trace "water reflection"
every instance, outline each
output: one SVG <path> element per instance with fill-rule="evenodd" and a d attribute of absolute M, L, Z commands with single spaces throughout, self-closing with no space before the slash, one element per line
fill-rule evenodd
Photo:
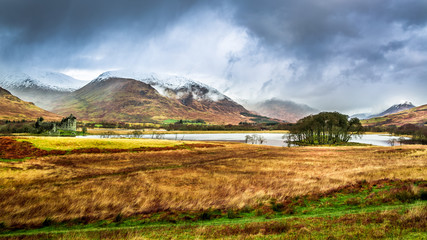
<path fill-rule="evenodd" d="M 253 142 L 248 140 L 248 136 L 256 135 L 258 137 L 263 139 L 262 143 L 263 145 L 278 146 L 287 146 L 286 139 L 288 134 L 278 133 L 217 133 L 195 134 L 178 134 L 156 133 L 151 134 L 125 135 L 98 135 L 78 136 L 84 138 L 137 138 L 160 139 L 176 140 L 195 141 L 226 141 L 243 142 L 247 141 L 249 144 Z M 366 134 L 368 135 L 362 135 L 361 139 L 357 137 L 351 139 L 350 142 L 355 142 L 359 143 L 370 144 L 378 146 L 390 146 L 392 141 L 389 140 L 395 140 L 395 144 L 398 145 L 398 138 L 394 136 L 378 134 Z M 257 144 L 260 144 L 260 141 L 256 141 Z"/>

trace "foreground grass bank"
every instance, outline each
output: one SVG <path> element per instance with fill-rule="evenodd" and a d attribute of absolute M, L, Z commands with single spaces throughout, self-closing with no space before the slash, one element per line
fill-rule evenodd
<path fill-rule="evenodd" d="M 427 146 L 377 147 L 305 147 L 285 148 L 225 143 L 207 143 L 186 148 L 178 148 L 153 151 L 136 152 L 131 149 L 125 152 L 109 153 L 78 153 L 70 152 L 64 155 L 49 155 L 42 157 L 31 157 L 20 162 L 0 162 L 0 224 L 4 236 L 33 234 L 28 237 L 103 238 L 116 239 L 134 237 L 163 238 L 167 237 L 188 238 L 205 238 L 262 237 L 279 238 L 296 236 L 327 237 L 388 237 L 399 236 L 419 238 L 426 235 L 419 229 L 425 229 L 425 195 L 427 164 Z"/>
<path fill-rule="evenodd" d="M 358 183 L 341 187 L 319 195 L 312 195 L 298 196 L 287 200 L 286 204 L 277 203 L 274 199 L 267 204 L 262 204 L 252 207 L 247 206 L 242 209 L 230 209 L 226 210 L 212 209 L 201 211 L 166 211 L 129 217 L 124 217 L 119 214 L 114 219 L 110 219 L 91 222 L 84 219 L 76 219 L 72 221 L 57 222 L 47 217 L 39 228 L 15 230 L 4 226 L 0 230 L 0 238 L 19 239 L 57 238 L 64 239 L 146 239 L 163 239 L 167 238 L 180 239 L 225 238 L 264 239 L 327 238 L 352 239 L 356 238 L 370 239 L 387 238 L 422 239 L 427 236 L 425 230 L 427 226 L 427 181 L 409 181 L 389 180 L 385 179 L 368 183 L 363 181 Z"/>

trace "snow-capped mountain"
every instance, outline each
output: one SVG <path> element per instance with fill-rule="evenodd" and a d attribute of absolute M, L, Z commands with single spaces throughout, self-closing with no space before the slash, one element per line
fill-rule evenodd
<path fill-rule="evenodd" d="M 399 112 L 397 112 L 383 116 L 370 119 L 364 121 L 362 125 L 371 126 L 389 126 L 393 125 L 399 127 L 408 124 L 412 124 L 422 126 L 427 122 L 427 104 L 422 105 L 417 107 L 412 107 L 408 109 L 399 111 L 401 109 L 403 104 L 403 108 L 413 106 L 410 102 L 406 102 L 401 104 L 397 104 L 388 109 L 396 110 Z"/>
<path fill-rule="evenodd" d="M 1 86 L 7 89 L 10 88 L 22 88 L 35 87 L 54 90 L 68 92 L 75 90 L 87 84 L 87 82 L 75 79 L 70 76 L 61 73 L 55 72 L 44 71 L 36 70 L 31 70 L 26 72 L 10 71 L 0 71 L 0 86 Z"/>
<path fill-rule="evenodd" d="M 71 113 L 80 119 L 95 121 L 130 122 L 161 122 L 168 119 L 184 119 L 191 120 L 202 119 L 209 123 L 228 124 L 235 124 L 252 121 L 249 113 L 245 108 L 209 86 L 184 78 L 150 74 L 149 76 L 105 73 L 85 86 L 67 95 L 55 102 L 53 112 L 60 114 L 67 114 Z"/>
<path fill-rule="evenodd" d="M 375 114 L 368 117 L 370 118 L 379 117 L 384 116 L 395 113 L 409 109 L 416 107 L 410 102 L 408 101 L 405 102 L 400 104 L 396 104 L 392 106 L 386 110 L 378 114 Z"/>
<path fill-rule="evenodd" d="M 410 109 L 416 107 L 411 102 L 407 101 L 406 101 L 403 103 L 393 105 L 384 111 L 380 113 L 374 113 L 376 114 L 368 113 L 361 113 L 352 115 L 351 117 L 356 117 L 360 119 L 368 119 L 385 116 L 391 114 L 399 112 Z"/>
<path fill-rule="evenodd" d="M 205 100 L 218 101 L 226 99 L 227 100 L 232 100 L 215 89 L 207 85 L 197 81 L 192 80 L 188 78 L 173 75 L 152 73 L 145 73 L 130 71 L 109 71 L 104 73 L 103 73 L 97 78 L 93 82 L 103 81 L 112 78 L 124 78 L 137 80 L 150 85 L 158 91 L 162 95 L 170 98 L 179 99 L 184 99 L 191 95 L 193 100 Z"/>

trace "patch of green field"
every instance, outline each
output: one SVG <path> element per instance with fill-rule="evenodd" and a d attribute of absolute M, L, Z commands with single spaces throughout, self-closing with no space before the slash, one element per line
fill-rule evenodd
<path fill-rule="evenodd" d="M 173 124 L 179 121 L 180 120 L 172 119 L 167 119 L 162 122 L 164 124 Z"/>
<path fill-rule="evenodd" d="M 130 149 L 142 147 L 171 147 L 177 145 L 182 144 L 182 142 L 177 141 L 154 139 L 97 139 L 81 138 L 59 137 L 27 137 L 23 138 L 17 139 L 17 141 L 26 141 L 32 143 L 35 147 L 46 150 L 63 150 L 67 151 L 75 149 L 88 148 L 111 149 Z"/>
<path fill-rule="evenodd" d="M 178 123 L 186 125 L 206 125 L 205 121 L 203 120 L 183 120 L 171 119 L 167 119 L 162 121 L 162 124 L 166 124 L 165 125 Z"/>
<path fill-rule="evenodd" d="M 0 158 L 0 162 L 22 162 L 26 160 L 27 159 L 6 159 Z"/>

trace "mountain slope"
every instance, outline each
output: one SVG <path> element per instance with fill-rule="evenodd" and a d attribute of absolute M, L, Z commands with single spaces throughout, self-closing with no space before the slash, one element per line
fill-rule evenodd
<path fill-rule="evenodd" d="M 405 124 L 427 124 L 427 104 L 418 107 L 414 107 L 407 110 L 402 111 L 384 116 L 380 117 L 373 118 L 365 120 L 362 120 L 362 124 L 368 126 L 383 126 L 392 125 L 401 126 Z"/>
<path fill-rule="evenodd" d="M 20 120 L 24 119 L 29 120 L 35 120 L 39 117 L 43 117 L 45 119 L 50 121 L 54 121 L 61 120 L 62 117 L 56 114 L 47 111 L 40 108 L 36 106 L 32 103 L 23 101 L 17 97 L 13 95 L 8 91 L 0 87 L 0 120 Z"/>
<path fill-rule="evenodd" d="M 304 117 L 315 113 L 320 112 L 319 111 L 308 106 L 309 105 L 300 104 L 290 101 L 285 101 L 277 99 L 272 99 L 262 102 L 256 104 L 250 105 L 249 104 L 248 108 L 262 115 L 274 118 L 283 120 L 289 122 L 295 122 Z"/>
<path fill-rule="evenodd" d="M 13 94 L 26 101 L 34 102 L 37 105 L 49 110 L 52 108 L 51 102 L 56 101 L 56 99 L 65 95 L 83 86 L 86 82 L 78 80 L 61 73 L 42 71 L 37 71 L 33 70 L 26 73 L 15 71 L 8 71 L 2 70 L 0 73 L 0 86 L 9 91 Z"/>
<path fill-rule="evenodd" d="M 162 81 L 154 82 L 150 83 L 157 87 L 162 86 L 164 96 L 152 86 L 145 82 L 127 78 L 121 78 L 102 75 L 82 88 L 59 100 L 54 108 L 54 112 L 65 115 L 72 113 L 80 119 L 103 121 L 141 122 L 148 121 L 162 121 L 170 118 L 177 119 L 203 119 L 208 122 L 221 124 L 224 123 L 231 123 L 235 124 L 244 121 L 249 121 L 248 117 L 242 116 L 240 112 L 248 112 L 245 108 L 234 102 L 226 96 L 217 98 L 216 101 L 207 96 L 211 90 L 194 82 L 189 81 L 177 88 L 170 86 L 161 85 Z"/>

